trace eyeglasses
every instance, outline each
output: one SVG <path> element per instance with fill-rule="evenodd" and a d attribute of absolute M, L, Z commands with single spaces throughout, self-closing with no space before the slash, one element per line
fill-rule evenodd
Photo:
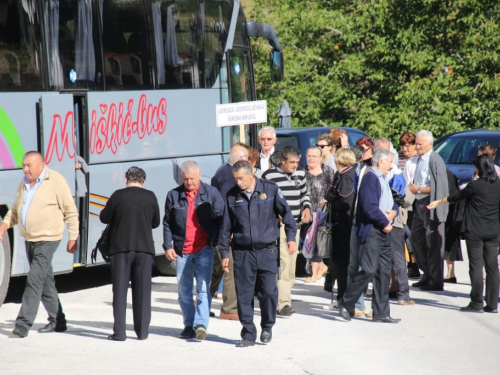
<path fill-rule="evenodd" d="M 318 147 L 322 149 L 325 147 L 331 147 L 328 145 L 322 145 L 316 144 L 316 147 Z"/>
<path fill-rule="evenodd" d="M 315 159 L 320 157 L 321 156 L 311 155 L 307 155 L 306 158 L 314 158 Z"/>
<path fill-rule="evenodd" d="M 415 145 L 410 144 L 406 144 L 402 146 L 401 145 L 402 149 L 408 149 L 415 146 Z"/>
<path fill-rule="evenodd" d="M 265 138 L 259 137 L 260 140 L 265 141 L 271 141 L 275 138 Z"/>

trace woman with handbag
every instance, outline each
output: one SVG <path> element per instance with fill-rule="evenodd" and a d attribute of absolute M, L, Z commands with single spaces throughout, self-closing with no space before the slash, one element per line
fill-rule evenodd
<path fill-rule="evenodd" d="M 326 165 L 322 164 L 322 150 L 320 147 L 312 146 L 307 151 L 306 157 L 307 161 L 306 174 L 306 181 L 307 191 L 312 205 L 311 212 L 317 211 L 319 207 L 319 202 L 323 200 L 324 194 L 333 178 L 334 174 L 333 169 Z M 318 255 L 318 251 L 322 251 L 316 247 L 315 253 L 311 259 L 312 276 L 305 279 L 305 282 L 312 283 L 320 279 L 325 270 L 325 266 L 323 262 L 323 258 Z M 306 233 L 310 225 L 301 225 L 301 235 Z"/>
<path fill-rule="evenodd" d="M 354 181 L 355 170 L 353 166 L 355 159 L 354 153 L 350 149 L 342 148 L 336 152 L 335 160 L 337 168 L 337 172 L 325 195 L 325 200 L 329 202 L 332 227 L 332 237 L 331 264 L 337 279 L 337 300 L 341 299 L 347 287 L 348 270 L 350 254 L 350 241 L 355 198 L 356 194 L 354 186 Z M 327 202 L 320 202 L 323 205 Z"/>

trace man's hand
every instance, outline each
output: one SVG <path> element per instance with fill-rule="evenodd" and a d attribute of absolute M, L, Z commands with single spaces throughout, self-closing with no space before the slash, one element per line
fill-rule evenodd
<path fill-rule="evenodd" d="M 386 210 L 386 214 L 387 214 L 386 216 L 389 221 L 391 221 L 397 216 L 397 212 L 394 210 Z"/>
<path fill-rule="evenodd" d="M 287 244 L 287 249 L 290 255 L 293 255 L 297 250 L 297 243 L 294 241 L 288 241 Z"/>
<path fill-rule="evenodd" d="M 305 208 L 302 213 L 301 218 L 302 223 L 306 224 L 306 223 L 310 222 L 311 218 L 311 212 L 309 208 Z"/>
<path fill-rule="evenodd" d="M 409 189 L 413 194 L 417 194 L 418 190 L 418 186 L 413 183 L 410 183 L 409 185 Z"/>
<path fill-rule="evenodd" d="M 221 259 L 221 266 L 223 271 L 227 273 L 231 272 L 229 270 L 228 264 L 229 266 L 229 258 L 223 258 L 225 259 Z"/>
<path fill-rule="evenodd" d="M 77 241 L 75 240 L 69 240 L 67 246 L 67 252 L 72 254 L 76 253 L 78 249 L 77 246 Z"/>
<path fill-rule="evenodd" d="M 393 229 L 392 225 L 390 224 L 386 226 L 383 230 L 383 232 L 388 233 Z"/>
<path fill-rule="evenodd" d="M 177 255 L 174 249 L 172 248 L 165 251 L 165 257 L 170 261 L 175 261 L 177 257 Z"/>

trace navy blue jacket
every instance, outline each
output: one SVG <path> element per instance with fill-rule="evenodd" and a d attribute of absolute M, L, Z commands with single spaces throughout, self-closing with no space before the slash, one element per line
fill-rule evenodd
<path fill-rule="evenodd" d="M 244 192 L 237 186 L 233 188 L 227 193 L 223 219 L 219 239 L 219 248 L 222 259 L 229 258 L 229 244 L 232 236 L 232 246 L 234 250 L 259 250 L 275 242 L 279 237 L 280 215 L 285 226 L 287 241 L 295 241 L 297 229 L 296 224 L 289 207 L 281 191 L 274 182 L 256 178 L 256 186 L 250 200 Z"/>
<path fill-rule="evenodd" d="M 172 248 L 172 242 L 177 255 L 181 255 L 185 241 L 188 205 L 187 199 L 184 186 L 181 185 L 170 191 L 167 195 L 165 206 L 165 213 L 163 221 L 163 235 L 164 239 L 163 248 L 166 250 Z M 221 221 L 224 210 L 224 202 L 218 190 L 207 184 L 200 182 L 200 187 L 194 203 L 195 205 L 195 213 L 201 226 L 209 237 L 209 245 L 214 248 L 217 244 Z"/>
<path fill-rule="evenodd" d="M 379 179 L 375 173 L 368 172 L 364 175 L 359 189 L 356 218 L 356 233 L 361 244 L 365 242 L 372 228 L 374 227 L 381 230 L 391 223 L 387 218 L 385 213 L 380 210 L 379 205 L 382 190 Z M 398 205 L 395 202 L 392 209 L 399 213 Z"/>
<path fill-rule="evenodd" d="M 230 163 L 226 163 L 226 164 L 220 167 L 212 178 L 211 181 L 211 185 L 217 189 L 220 193 L 224 200 L 228 191 L 236 185 L 232 170 L 232 166 Z"/>

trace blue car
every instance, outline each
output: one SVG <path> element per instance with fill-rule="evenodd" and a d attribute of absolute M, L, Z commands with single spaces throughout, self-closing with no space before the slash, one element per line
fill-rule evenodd
<path fill-rule="evenodd" d="M 322 134 L 327 133 L 329 129 L 334 129 L 329 127 L 317 127 L 313 128 L 288 128 L 276 129 L 277 137 L 277 141 L 275 145 L 275 148 L 280 150 L 287 146 L 292 146 L 296 147 L 300 150 L 301 154 L 300 166 L 304 167 L 307 165 L 306 158 L 306 152 L 309 147 L 316 145 L 317 137 Z M 348 135 L 349 145 L 352 147 L 360 137 L 361 138 L 368 135 L 364 132 L 357 129 L 345 127 L 339 127 L 346 131 Z"/>
<path fill-rule="evenodd" d="M 448 134 L 438 139 L 434 144 L 433 148 L 443 159 L 448 169 L 458 177 L 462 186 L 472 180 L 474 169 L 473 162 L 478 154 L 478 148 L 483 145 L 490 145 L 495 147 L 500 151 L 500 131 L 481 129 L 475 129 Z M 495 165 L 499 164 L 500 152 L 495 159 Z"/>

